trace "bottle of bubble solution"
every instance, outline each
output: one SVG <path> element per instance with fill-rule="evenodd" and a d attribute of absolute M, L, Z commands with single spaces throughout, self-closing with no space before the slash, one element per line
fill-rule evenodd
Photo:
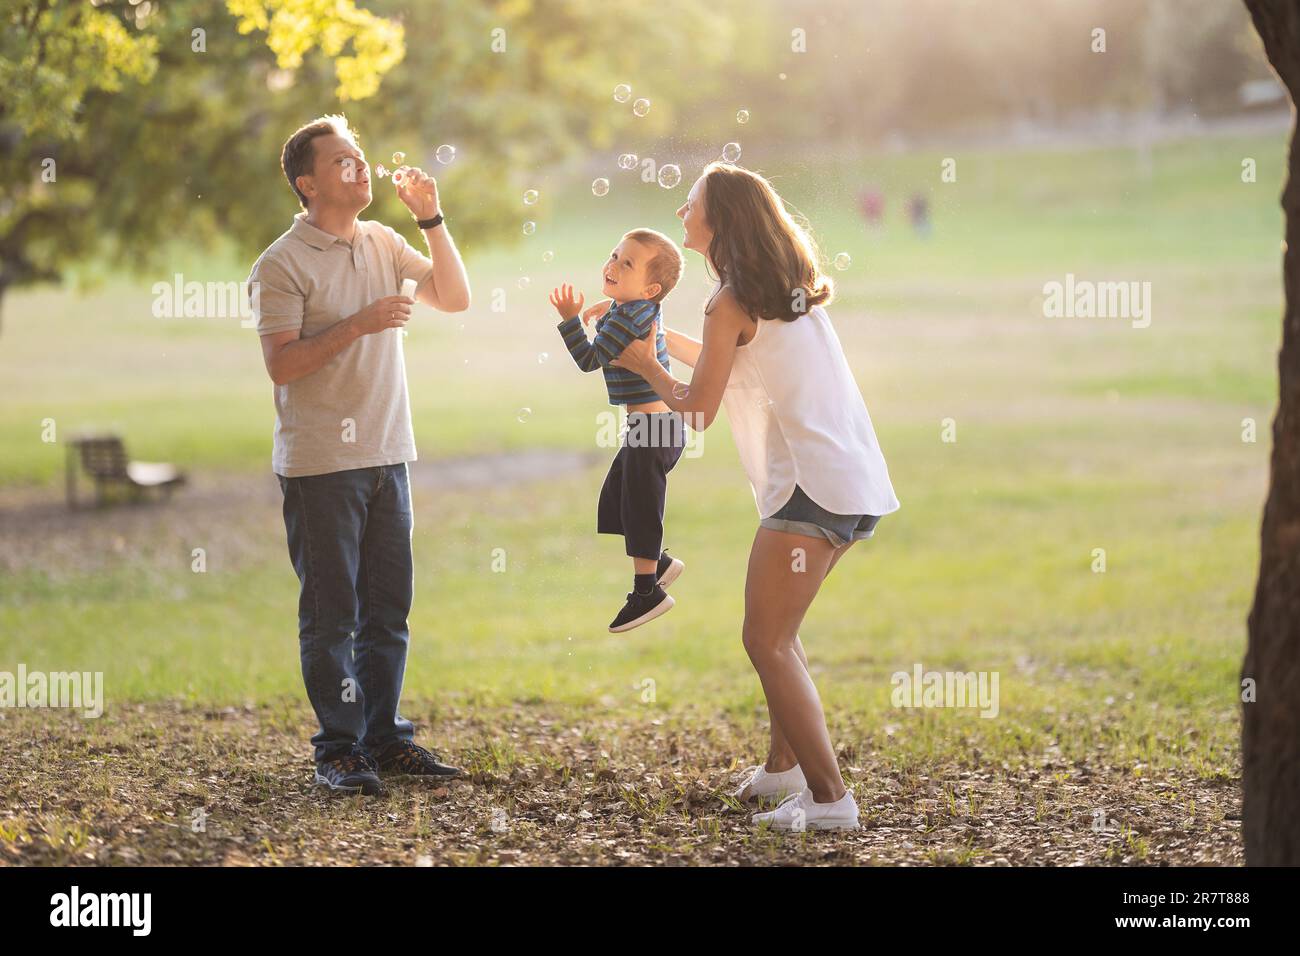
<path fill-rule="evenodd" d="M 401 290 L 400 295 L 414 300 L 417 288 L 417 282 L 413 279 L 407 278 L 402 281 Z M 407 329 L 404 327 L 396 330 L 400 332 L 399 343 L 407 336 Z"/>

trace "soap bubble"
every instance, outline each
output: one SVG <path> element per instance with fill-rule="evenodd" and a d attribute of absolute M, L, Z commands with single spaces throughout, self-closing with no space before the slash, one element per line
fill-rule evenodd
<path fill-rule="evenodd" d="M 836 269 L 842 271 L 848 269 L 852 263 L 851 256 L 846 252 L 840 252 L 834 256 L 833 263 Z"/>
<path fill-rule="evenodd" d="M 406 166 L 392 171 L 392 178 L 395 185 L 401 186 L 406 178 L 407 173 Z"/>
<path fill-rule="evenodd" d="M 524 222 L 522 229 L 524 235 L 532 235 L 535 231 L 536 227 L 536 223 L 532 220 Z"/>
<path fill-rule="evenodd" d="M 436 160 L 444 165 L 449 164 L 456 158 L 456 148 L 451 145 L 445 144 L 438 147 L 435 153 Z"/>
<path fill-rule="evenodd" d="M 536 189 L 527 189 L 523 195 L 523 202 L 527 205 L 532 205 L 537 203 L 540 195 Z"/>
<path fill-rule="evenodd" d="M 638 98 L 633 104 L 632 108 L 635 115 L 639 117 L 644 117 L 649 112 L 651 104 L 649 99 L 645 98 Z"/>
<path fill-rule="evenodd" d="M 527 289 L 530 284 L 530 278 L 526 276 L 523 276 L 518 279 L 518 287 L 521 289 Z"/>
<path fill-rule="evenodd" d="M 554 251 L 548 250 L 543 253 L 542 258 L 542 262 L 550 262 L 554 257 Z"/>
<path fill-rule="evenodd" d="M 394 152 L 392 156 L 392 161 L 395 166 L 399 166 L 405 163 L 405 152 Z"/>
<path fill-rule="evenodd" d="M 376 175 L 380 178 L 386 178 L 389 174 L 389 172 L 385 166 L 381 163 L 376 165 L 375 169 Z"/>
<path fill-rule="evenodd" d="M 608 179 L 602 178 L 596 178 L 592 184 L 592 193 L 598 197 L 604 196 L 608 193 L 610 186 Z"/>
<path fill-rule="evenodd" d="M 517 413 L 517 420 L 521 423 L 526 423 L 529 419 L 532 413 L 531 407 L 521 407 Z"/>
<path fill-rule="evenodd" d="M 538 363 L 541 364 L 546 362 L 549 358 L 549 353 L 544 351 L 538 354 Z"/>
<path fill-rule="evenodd" d="M 633 169 L 637 164 L 638 158 L 636 154 L 624 153 L 619 156 L 618 161 L 618 166 L 622 169 Z"/>
<path fill-rule="evenodd" d="M 632 91 L 631 86 L 622 82 L 616 86 L 613 93 L 614 101 L 621 103 L 625 103 L 630 99 Z"/>
<path fill-rule="evenodd" d="M 683 401 L 689 397 L 690 389 L 687 383 L 677 382 L 673 385 L 672 394 L 676 400 Z"/>
<path fill-rule="evenodd" d="M 738 161 L 742 152 L 740 144 L 733 142 L 729 142 L 723 147 L 722 154 L 723 160 L 729 163 L 734 163 Z"/>
<path fill-rule="evenodd" d="M 680 167 L 674 164 L 665 164 L 660 167 L 657 179 L 662 188 L 672 188 L 678 185 L 682 179 Z"/>
<path fill-rule="evenodd" d="M 737 111 L 736 118 L 737 123 L 742 125 L 748 123 L 750 116 L 749 111 L 745 109 L 741 109 Z"/>

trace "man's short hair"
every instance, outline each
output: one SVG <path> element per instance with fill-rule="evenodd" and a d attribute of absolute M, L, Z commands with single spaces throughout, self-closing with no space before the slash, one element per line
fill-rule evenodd
<path fill-rule="evenodd" d="M 314 167 L 314 151 L 313 140 L 320 136 L 336 134 L 356 144 L 358 138 L 349 127 L 345 116 L 338 114 L 330 114 L 321 117 L 301 127 L 290 136 L 283 146 L 281 160 L 282 167 L 290 186 L 296 194 L 303 209 L 307 210 L 307 199 L 297 186 L 296 179 L 300 176 L 310 174 Z"/>
<path fill-rule="evenodd" d="M 653 229 L 639 228 L 625 233 L 623 239 L 630 239 L 643 244 L 652 249 L 654 253 L 647 267 L 647 278 L 650 283 L 660 283 L 661 289 L 651 300 L 659 303 L 671 292 L 681 277 L 684 266 L 683 256 L 675 243 L 664 234 Z"/>

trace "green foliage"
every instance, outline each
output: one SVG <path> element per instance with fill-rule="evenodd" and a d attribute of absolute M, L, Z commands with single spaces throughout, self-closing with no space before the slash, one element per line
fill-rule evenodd
<path fill-rule="evenodd" d="M 296 69 L 302 65 L 304 55 L 317 47 L 333 61 L 339 82 L 336 92 L 340 100 L 360 100 L 375 95 L 384 76 L 405 56 L 404 30 L 401 24 L 359 9 L 349 0 L 227 0 L 228 9 L 237 18 L 239 34 L 261 31 L 267 34 L 267 44 L 276 55 L 278 65 L 285 69 Z M 351 55 L 344 52 L 350 42 L 353 48 Z"/>
<path fill-rule="evenodd" d="M 279 170 L 279 150 L 292 129 L 317 116 L 351 107 L 350 118 L 365 145 L 406 151 L 413 161 L 436 170 L 461 246 L 472 247 L 518 230 L 518 176 L 590 148 L 607 146 L 634 124 L 651 135 L 665 133 L 673 124 L 672 102 L 684 97 L 694 79 L 659 63 L 667 49 L 688 52 L 700 69 L 714 71 L 725 57 L 729 17 L 682 0 L 665 0 L 652 10 L 632 5 L 610 18 L 608 7 L 586 0 L 560 0 L 541 6 L 519 0 L 494 4 L 374 2 L 374 13 L 330 0 L 171 0 L 155 5 L 104 2 L 99 8 L 44 0 L 21 0 L 0 51 L 0 76 L 15 77 L 40 58 L 46 66 L 45 88 L 66 90 L 61 109 L 46 113 L 49 96 L 8 98 L 0 107 L 0 288 L 62 278 L 73 266 L 169 274 L 174 236 L 200 248 L 225 239 L 247 261 L 285 228 L 297 205 Z M 643 121 L 615 109 L 610 94 L 616 82 L 654 71 L 657 109 Z M 408 217 L 382 188 L 372 215 L 403 223 Z M 443 142 L 456 145 L 460 156 L 453 166 L 439 167 L 431 153 Z M 114 42 L 116 52 L 85 56 L 87 35 Z M 195 51 L 192 32 L 204 28 L 207 48 Z M 679 34 L 678 27 L 689 20 L 701 30 Z M 51 160 L 56 179 L 42 181 Z"/>
<path fill-rule="evenodd" d="M 157 37 L 133 31 L 119 14 L 92 4 L 67 0 L 42 0 L 38 2 L 22 2 L 13 7 L 0 34 L 0 86 L 5 92 L 0 118 L 23 136 L 50 136 L 69 139 L 80 138 L 85 128 L 78 115 L 88 94 L 95 91 L 116 92 L 126 82 L 148 82 L 155 73 Z"/>

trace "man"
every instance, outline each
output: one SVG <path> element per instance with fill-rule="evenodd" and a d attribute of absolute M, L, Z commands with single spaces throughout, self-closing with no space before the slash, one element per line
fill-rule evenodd
<path fill-rule="evenodd" d="M 398 714 L 409 636 L 407 620 L 413 596 L 412 512 L 407 463 L 416 459 L 401 338 L 415 299 L 447 313 L 466 310 L 471 300 L 466 271 L 441 215 L 436 181 L 416 168 L 404 168 L 396 192 L 422 229 L 429 255 L 422 255 L 389 226 L 356 218 L 372 201 L 368 162 L 343 116 L 327 116 L 301 127 L 284 143 L 281 167 L 304 210 L 254 264 L 249 282 L 266 368 L 275 386 L 276 424 L 272 465 L 282 487 L 289 552 L 300 582 L 299 625 L 301 665 L 307 692 L 320 726 L 314 737 L 315 783 L 346 793 L 382 794 L 379 775 L 447 778 L 459 773 L 413 741 L 413 725 Z M 397 294 L 407 279 L 415 282 L 414 299 Z"/>

